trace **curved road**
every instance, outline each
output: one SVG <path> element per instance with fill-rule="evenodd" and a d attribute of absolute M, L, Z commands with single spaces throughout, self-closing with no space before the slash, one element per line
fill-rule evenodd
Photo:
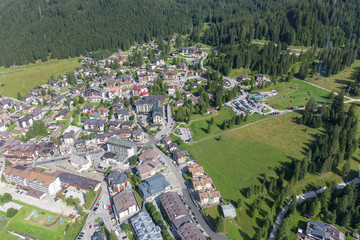
<path fill-rule="evenodd" d="M 223 76 L 223 80 L 226 80 L 230 82 L 230 86 L 223 86 L 226 88 L 231 88 L 235 87 L 236 83 L 236 80 L 234 79 Z M 203 52 L 205 56 L 205 57 L 201 59 L 200 63 L 201 67 L 201 71 L 202 70 L 206 72 L 208 69 L 204 67 L 204 62 L 207 57 L 208 57 L 208 53 L 204 52 Z"/>

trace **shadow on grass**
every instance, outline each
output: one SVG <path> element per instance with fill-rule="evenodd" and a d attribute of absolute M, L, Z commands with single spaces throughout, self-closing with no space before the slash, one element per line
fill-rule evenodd
<path fill-rule="evenodd" d="M 246 233 L 240 229 L 238 229 L 238 230 L 240 234 L 244 240 L 251 240 L 252 238 Z"/>

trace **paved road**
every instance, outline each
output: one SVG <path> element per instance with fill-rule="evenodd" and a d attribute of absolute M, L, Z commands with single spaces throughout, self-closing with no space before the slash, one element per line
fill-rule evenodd
<path fill-rule="evenodd" d="M 202 214 L 193 201 L 187 188 L 185 185 L 184 180 L 180 171 L 176 166 L 175 168 L 174 162 L 159 149 L 154 146 L 152 146 L 160 155 L 166 162 L 168 166 L 168 167 L 172 172 L 181 187 L 182 192 L 184 197 L 186 198 L 186 202 L 189 207 L 190 207 L 192 212 L 205 232 L 213 239 L 218 240 L 226 240 L 229 239 L 220 234 L 213 231 L 207 223 Z"/>
<path fill-rule="evenodd" d="M 285 216 L 287 212 L 292 201 L 293 200 L 290 200 L 279 213 L 273 226 L 273 229 L 268 239 L 269 240 L 276 240 L 277 234 L 278 229 L 281 224 L 282 220 Z M 324 191 L 325 191 L 326 187 L 313 191 L 312 191 L 302 194 L 296 196 L 297 202 L 299 199 L 304 200 L 316 197 Z M 358 177 L 357 177 L 352 180 L 346 183 L 343 182 L 337 185 L 337 188 L 341 189 L 345 187 L 349 184 L 359 184 L 360 182 L 360 178 Z"/>

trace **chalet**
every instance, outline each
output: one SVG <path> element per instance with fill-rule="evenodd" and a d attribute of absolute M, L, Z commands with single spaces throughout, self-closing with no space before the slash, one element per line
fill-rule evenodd
<path fill-rule="evenodd" d="M 126 109 L 120 108 L 122 109 L 116 110 L 116 117 L 118 120 L 122 122 L 130 120 L 129 119 L 129 113 L 127 109 Z"/>
<path fill-rule="evenodd" d="M 134 79 L 131 75 L 127 74 L 129 75 L 124 75 L 122 78 L 122 82 L 125 84 L 130 84 L 134 82 Z"/>
<path fill-rule="evenodd" d="M 137 85 L 133 86 L 131 94 L 133 95 L 131 96 L 147 96 L 148 94 L 148 90 L 147 86 L 144 86 Z"/>
<path fill-rule="evenodd" d="M 64 88 L 68 86 L 68 85 L 67 81 L 61 81 L 58 83 L 59 87 L 60 87 Z"/>
<path fill-rule="evenodd" d="M 90 114 L 89 119 L 100 119 L 101 116 L 99 112 L 92 112 L 94 113 Z"/>
<path fill-rule="evenodd" d="M 64 143 L 65 144 L 70 145 L 74 144 L 75 139 L 75 135 L 74 131 L 72 131 L 64 133 L 63 137 L 62 135 L 62 139 Z"/>
<path fill-rule="evenodd" d="M 55 119 L 56 121 L 65 120 L 69 113 L 69 110 L 67 109 L 62 109 L 55 117 Z"/>
<path fill-rule="evenodd" d="M 80 89 L 78 88 L 73 88 L 71 91 L 72 94 L 76 94 L 80 92 Z"/>
<path fill-rule="evenodd" d="M 142 180 L 150 177 L 156 174 L 159 170 L 158 168 L 157 170 L 157 164 L 155 161 L 149 160 L 147 160 L 137 166 L 136 167 L 136 172 L 137 174 Z"/>
<path fill-rule="evenodd" d="M 180 99 L 175 102 L 174 105 L 175 107 L 179 107 L 184 105 L 184 103 L 185 103 L 183 99 L 180 98 Z"/>
<path fill-rule="evenodd" d="M 154 52 L 155 55 L 160 55 L 161 51 L 159 49 L 155 49 Z"/>
<path fill-rule="evenodd" d="M 79 79 L 75 81 L 75 84 L 78 85 L 82 85 L 84 83 L 82 79 Z"/>
<path fill-rule="evenodd" d="M 19 113 L 15 113 L 11 115 L 10 116 L 10 120 L 13 122 L 18 122 L 21 117 L 23 117 L 23 115 Z"/>
<path fill-rule="evenodd" d="M 109 130 L 114 131 L 114 130 L 118 130 L 120 126 L 120 122 L 118 121 L 109 121 L 108 124 Z"/>
<path fill-rule="evenodd" d="M 156 66 L 160 66 L 165 65 L 165 61 L 164 60 L 159 58 L 155 58 L 153 61 L 153 64 Z"/>
<path fill-rule="evenodd" d="M 177 65 L 177 70 L 183 71 L 187 71 L 188 68 L 186 64 L 187 63 L 181 62 Z"/>
<path fill-rule="evenodd" d="M 141 83 L 145 83 L 153 79 L 152 78 L 151 76 L 144 73 L 145 74 L 142 74 L 138 75 L 138 82 Z"/>
<path fill-rule="evenodd" d="M 86 119 L 83 125 L 84 129 L 84 130 L 93 131 L 104 131 L 104 122 L 105 124 L 104 120 L 88 119 Z"/>
<path fill-rule="evenodd" d="M 34 121 L 36 121 L 41 120 L 44 116 L 44 112 L 43 112 L 41 107 L 37 107 L 32 111 L 31 115 Z"/>
<path fill-rule="evenodd" d="M 201 98 L 197 97 L 192 97 L 189 101 L 190 104 L 193 105 L 198 105 L 199 103 L 199 99 Z"/>
<path fill-rule="evenodd" d="M 93 113 L 94 109 L 95 111 L 95 107 L 96 106 L 86 105 L 82 107 L 82 112 L 84 113 L 88 113 L 89 114 Z"/>
<path fill-rule="evenodd" d="M 119 86 L 113 86 L 115 87 L 111 87 L 107 90 L 109 99 L 114 99 L 116 96 L 120 97 L 121 95 L 121 87 Z"/>
<path fill-rule="evenodd" d="M 174 81 L 178 80 L 178 74 L 177 72 L 169 71 L 168 72 L 164 72 L 163 75 L 163 79 L 166 81 Z"/>
<path fill-rule="evenodd" d="M 208 108 L 207 110 L 206 108 L 206 113 L 209 114 L 215 114 L 218 112 L 213 108 Z"/>
<path fill-rule="evenodd" d="M 121 129 L 130 130 L 131 130 L 135 127 L 135 123 L 129 121 L 125 121 L 125 122 L 121 124 Z"/>
<path fill-rule="evenodd" d="M 23 143 L 19 140 L 15 140 L 13 141 L 9 141 L 4 144 L 3 147 L 6 150 L 3 154 L 4 157 L 10 158 L 26 160 L 33 160 L 37 157 L 39 153 L 38 151 L 39 147 L 38 144 L 32 143 Z"/>
<path fill-rule="evenodd" d="M 123 105 L 123 100 L 119 100 L 119 101 L 115 103 L 110 107 L 114 110 L 112 111 L 118 111 L 116 110 L 122 109 Z"/>
<path fill-rule="evenodd" d="M 30 93 L 35 96 L 41 96 L 41 94 L 42 90 L 39 88 L 38 88 L 31 90 Z"/>
<path fill-rule="evenodd" d="M 156 76 L 156 71 L 154 70 L 147 70 L 147 75 L 152 76 Z"/>
<path fill-rule="evenodd" d="M 99 88 L 95 87 L 91 87 L 93 88 L 86 89 L 83 94 L 84 97 L 88 99 L 92 102 L 100 102 L 100 100 L 104 97 L 103 90 Z"/>
<path fill-rule="evenodd" d="M 184 93 L 183 91 L 183 95 L 187 98 L 190 98 L 192 95 L 190 92 L 186 91 Z"/>
<path fill-rule="evenodd" d="M 165 145 L 169 145 L 171 143 L 171 139 L 169 137 L 165 136 L 165 137 L 161 139 L 161 143 Z"/>
<path fill-rule="evenodd" d="M 75 70 L 76 73 L 79 73 L 84 71 L 84 68 L 82 67 L 77 67 Z"/>
<path fill-rule="evenodd" d="M 132 137 L 133 141 L 138 142 L 142 141 L 145 137 L 145 134 L 143 130 L 141 129 L 136 129 L 138 130 L 133 130 L 132 135 Z"/>
<path fill-rule="evenodd" d="M 11 137 L 11 133 L 7 131 L 3 132 L 0 132 L 0 138 L 1 140 L 5 140 L 5 141 L 9 139 Z"/>
<path fill-rule="evenodd" d="M 182 54 L 185 55 L 196 57 L 201 57 L 202 55 L 202 51 L 197 49 L 196 47 L 184 47 L 182 50 Z"/>
<path fill-rule="evenodd" d="M 186 159 L 187 151 L 185 150 L 178 150 L 173 152 L 173 156 L 176 161 L 179 165 L 182 165 L 186 163 Z"/>
<path fill-rule="evenodd" d="M 33 95 L 29 94 L 28 94 L 24 96 L 23 99 L 24 102 L 31 102 L 35 99 Z"/>
<path fill-rule="evenodd" d="M 171 142 L 168 146 L 169 151 L 172 153 L 177 150 L 178 150 L 178 146 L 176 142 Z"/>
<path fill-rule="evenodd" d="M 31 126 L 32 126 L 33 122 L 33 119 L 29 116 L 25 116 L 21 118 L 18 121 L 19 126 L 22 128 L 27 128 Z"/>
<path fill-rule="evenodd" d="M 168 86 L 169 90 L 170 89 L 178 90 L 179 88 L 179 84 L 171 83 L 169 83 Z"/>
<path fill-rule="evenodd" d="M 97 112 L 100 113 L 100 117 L 103 118 L 107 118 L 108 116 L 108 112 L 110 111 L 106 108 L 98 108 Z"/>
<path fill-rule="evenodd" d="M 6 124 L 2 123 L 0 123 L 0 132 L 5 132 L 7 129 Z"/>
<path fill-rule="evenodd" d="M 53 156 L 54 155 L 57 148 L 56 144 L 52 142 L 41 142 L 39 145 L 39 150 L 38 150 L 40 158 L 41 157 Z"/>
<path fill-rule="evenodd" d="M 13 103 L 11 99 L 5 98 L 1 98 L 0 103 L 1 107 L 4 109 L 8 109 L 12 107 Z"/>
<path fill-rule="evenodd" d="M 58 86 L 58 81 L 54 80 L 53 80 L 48 83 L 48 84 L 53 87 Z"/>

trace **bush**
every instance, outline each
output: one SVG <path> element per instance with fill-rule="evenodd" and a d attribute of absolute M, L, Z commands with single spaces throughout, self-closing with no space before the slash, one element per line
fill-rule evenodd
<path fill-rule="evenodd" d="M 0 201 L 4 204 L 5 203 L 12 201 L 12 197 L 11 194 L 7 193 L 3 193 L 5 194 L 2 196 Z"/>
<path fill-rule="evenodd" d="M 18 211 L 19 210 L 17 210 L 13 208 L 9 208 L 6 213 L 6 217 L 9 218 L 11 218 L 15 216 Z"/>
<path fill-rule="evenodd" d="M 192 179 L 188 176 L 189 175 L 185 173 L 181 174 L 183 175 L 183 178 L 187 181 Z"/>
<path fill-rule="evenodd" d="M 131 230 L 130 225 L 126 223 L 122 225 L 122 229 L 126 232 L 130 232 Z"/>

